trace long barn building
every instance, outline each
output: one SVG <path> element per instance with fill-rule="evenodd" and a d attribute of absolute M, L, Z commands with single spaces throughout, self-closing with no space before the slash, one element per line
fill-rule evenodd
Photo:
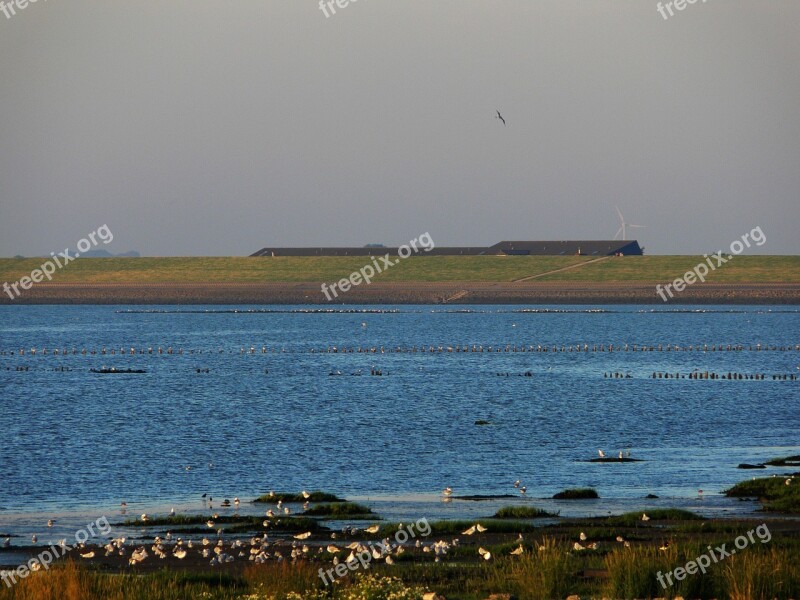
<path fill-rule="evenodd" d="M 577 240 L 575 241 L 503 241 L 489 247 L 436 247 L 419 255 L 459 256 L 480 255 L 507 256 L 512 255 L 550 256 L 586 255 L 584 256 L 643 255 L 643 249 L 636 240 L 631 241 L 609 240 Z M 271 247 L 263 248 L 250 256 L 257 257 L 274 257 L 349 256 L 371 256 L 397 253 L 397 248 L 378 246 L 365 246 L 363 247 Z"/>

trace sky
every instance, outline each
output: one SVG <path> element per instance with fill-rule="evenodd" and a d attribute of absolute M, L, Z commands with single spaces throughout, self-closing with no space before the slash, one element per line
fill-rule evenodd
<path fill-rule="evenodd" d="M 137 250 L 146 256 L 247 255 L 265 246 L 400 245 L 428 231 L 438 246 L 493 244 L 502 240 L 611 239 L 619 228 L 617 205 L 628 222 L 647 226 L 627 231 L 652 255 L 715 252 L 759 226 L 768 241 L 746 253 L 800 255 L 800 1 L 788 0 L 702 0 L 664 18 L 652 0 L 358 0 L 326 17 L 317 0 L 136 0 L 39 0 L 0 23 L 0 256 L 45 255 L 69 246 L 104 224 L 113 234 L 110 252 Z M 493 117 L 499 108 L 508 125 Z"/>

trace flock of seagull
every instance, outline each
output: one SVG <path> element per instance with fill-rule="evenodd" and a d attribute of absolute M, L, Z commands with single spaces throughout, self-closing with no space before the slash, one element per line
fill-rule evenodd
<path fill-rule="evenodd" d="M 631 458 L 631 450 L 629 449 L 624 452 L 621 449 L 618 453 L 618 459 Z M 606 453 L 602 449 L 598 449 L 598 457 L 602 459 L 607 458 Z"/>
<path fill-rule="evenodd" d="M 198 542 L 173 537 L 172 532 L 166 532 L 165 537 L 155 536 L 150 546 L 139 545 L 131 551 L 132 540 L 122 537 L 113 538 L 102 546 L 106 557 L 128 557 L 128 564 L 132 567 L 139 565 L 152 556 L 162 560 L 172 557 L 184 561 L 192 551 L 212 567 L 244 559 L 259 564 L 272 560 L 279 561 L 315 558 L 331 560 L 334 567 L 342 561 L 338 555 L 346 550 L 351 550 L 343 562 L 349 566 L 358 560 L 357 556 L 367 552 L 376 560 L 382 560 L 389 565 L 395 564 L 394 558 L 406 552 L 403 545 L 394 543 L 387 537 L 378 542 L 379 548 L 371 541 L 364 542 L 354 541 L 343 547 L 333 543 L 321 544 L 314 550 L 307 541 L 314 535 L 309 531 L 293 535 L 291 541 L 282 539 L 270 540 L 268 532 L 242 540 L 222 540 L 223 528 L 215 530 L 218 538 L 215 542 L 207 537 Z M 414 547 L 426 554 L 433 554 L 435 562 L 439 562 L 452 549 L 461 543 L 457 537 L 450 541 L 440 540 L 426 543 L 419 539 L 415 540 Z M 270 519 L 282 514 L 291 515 L 291 509 L 278 498 L 274 508 L 267 508 L 262 526 L 266 529 L 271 525 Z M 576 552 L 599 550 L 599 543 L 589 541 L 585 533 L 581 532 L 578 540 L 573 543 L 572 550 Z M 341 532 L 344 536 L 375 535 L 381 530 L 377 523 L 361 530 L 354 527 L 344 527 Z M 486 533 L 490 529 L 478 522 L 461 532 L 462 537 Z M 76 547 L 81 558 L 89 560 L 97 557 L 97 551 L 82 543 Z M 523 534 L 519 533 L 517 540 L 520 544 L 508 553 L 513 556 L 523 555 L 525 551 Z M 479 545 L 476 553 L 487 562 L 493 558 L 491 552 Z M 528 489 L 519 479 L 512 485 L 524 496 Z M 300 494 L 305 500 L 302 508 L 308 509 L 311 495 L 304 489 Z M 441 493 L 447 502 L 452 499 L 453 489 L 447 486 Z M 206 523 L 208 529 L 214 529 L 219 515 L 215 513 Z M 629 548 L 631 543 L 618 535 L 616 541 Z M 142 523 L 150 522 L 151 517 L 144 512 L 139 518 Z M 2 544 L 2 548 L 10 548 L 11 540 L 7 537 Z M 338 540 L 338 532 L 330 532 L 330 540 Z M 233 507 L 240 508 L 240 498 L 234 498 Z M 643 512 L 640 521 L 647 522 L 651 518 Z M 58 541 L 60 548 L 66 548 L 66 538 Z M 660 545 L 660 550 L 667 551 L 670 542 Z M 47 527 L 52 528 L 56 521 L 48 518 Z M 606 458 L 605 451 L 598 449 L 599 458 Z M 35 533 L 31 538 L 33 545 L 39 540 Z M 793 476 L 784 481 L 787 486 L 792 483 Z M 128 504 L 123 501 L 121 505 L 124 514 Z M 538 552 L 544 551 L 547 547 L 537 545 Z M 230 506 L 230 500 L 225 500 L 221 506 Z M 176 515 L 174 507 L 170 512 L 170 516 Z M 619 457 L 623 458 L 623 451 L 619 451 Z M 203 494 L 204 502 L 208 494 Z"/>
<path fill-rule="evenodd" d="M 268 533 L 251 537 L 248 541 L 236 540 L 225 542 L 222 538 L 223 529 L 216 529 L 219 538 L 215 543 L 206 536 L 198 543 L 180 538 L 174 540 L 171 533 L 167 532 L 164 538 L 156 535 L 150 548 L 141 545 L 131 552 L 127 562 L 131 566 L 139 565 L 152 556 L 162 560 L 171 556 L 182 561 L 193 551 L 202 559 L 208 559 L 211 567 L 233 562 L 238 559 L 244 559 L 259 564 L 272 560 L 280 561 L 305 559 L 314 557 L 331 560 L 334 567 L 341 562 L 351 566 L 358 560 L 357 556 L 367 551 L 376 560 L 382 560 L 389 565 L 395 564 L 394 558 L 406 552 L 403 545 L 394 543 L 387 537 L 380 541 L 377 548 L 372 542 L 354 541 L 342 547 L 332 543 L 318 546 L 315 551 L 307 542 L 313 535 L 311 531 L 295 534 L 290 542 L 285 540 L 270 541 Z M 442 540 L 427 543 L 417 538 L 412 546 L 426 554 L 433 554 L 435 563 L 440 561 L 450 549 L 460 544 L 458 538 L 449 542 Z M 113 539 L 103 546 L 106 557 L 127 556 L 128 550 L 125 536 Z M 274 507 L 265 511 L 266 519 L 262 524 L 266 530 L 271 524 L 269 519 L 281 514 L 290 515 L 290 508 L 279 498 Z M 380 525 L 375 524 L 360 530 L 354 527 L 345 527 L 341 533 L 346 536 L 354 536 L 362 534 L 374 535 L 380 531 Z M 486 527 L 476 524 L 462 533 L 467 536 L 488 531 Z M 94 550 L 79 553 L 83 559 L 92 559 L 97 556 Z M 486 560 L 491 559 L 491 553 L 480 547 L 477 552 Z M 304 509 L 309 507 L 310 494 L 304 490 L 300 493 L 305 500 Z M 216 513 L 206 524 L 210 529 L 215 527 Z M 140 516 L 140 521 L 147 523 L 152 518 L 145 513 Z M 336 532 L 330 532 L 330 540 L 337 540 L 340 535 Z M 347 557 L 340 559 L 339 554 L 350 549 Z M 523 551 L 521 546 L 510 554 L 518 555 Z M 234 498 L 234 506 L 239 507 L 239 498 Z M 169 515 L 176 515 L 173 508 Z"/>
<path fill-rule="evenodd" d="M 406 347 L 366 346 L 329 346 L 325 348 L 303 351 L 251 346 L 238 348 L 238 352 L 223 349 L 213 350 L 198 350 L 158 346 L 143 348 L 130 347 L 90 349 L 66 348 L 36 348 L 12 350 L 0 350 L 0 356 L 53 356 L 80 355 L 84 356 L 107 355 L 167 355 L 237 354 L 244 355 L 307 352 L 313 354 L 384 354 L 419 353 L 428 355 L 448 353 L 551 353 L 674 352 L 715 352 L 770 351 L 777 352 L 800 351 L 800 344 L 793 345 L 731 344 L 703 344 L 683 346 L 668 344 L 647 345 L 631 344 L 583 344 L 493 345 L 426 345 Z M 663 372 L 654 372 L 648 377 L 652 379 L 735 380 L 771 380 L 776 381 L 797 380 L 799 376 L 793 373 L 784 373 L 768 375 L 763 373 L 750 374 L 734 372 L 718 373 L 696 369 L 687 374 Z M 628 372 L 611 371 L 603 373 L 604 378 L 619 379 L 630 379 L 634 377 Z M 383 370 L 373 365 L 370 370 L 370 375 L 384 375 Z M 30 365 L 15 365 L 13 369 L 17 371 L 30 371 Z M 208 367 L 194 367 L 195 373 L 211 373 Z M 327 373 L 331 376 L 342 375 L 340 370 L 332 369 Z M 100 372 L 124 372 L 113 367 L 109 369 L 103 368 Z M 55 371 L 71 371 L 72 367 L 58 366 Z M 513 375 L 533 377 L 531 370 Z M 509 376 L 513 373 L 497 372 L 496 376 Z M 349 375 L 361 375 L 362 371 L 358 369 Z M 7 365 L 5 369 L 11 371 L 13 366 Z M 264 369 L 264 373 L 269 374 L 269 369 Z"/>
<path fill-rule="evenodd" d="M 484 345 L 480 344 L 464 345 L 433 345 L 427 344 L 409 347 L 397 346 L 388 347 L 384 346 L 330 346 L 321 349 L 295 350 L 284 348 L 250 347 L 240 347 L 236 354 L 242 355 L 288 353 L 370 353 L 374 354 L 401 353 L 505 353 L 513 352 L 561 353 L 582 352 L 590 353 L 605 352 L 740 352 L 747 351 L 762 352 L 771 351 L 775 352 L 800 351 L 800 344 L 777 345 L 761 344 L 699 344 L 695 345 L 657 344 L 626 344 L 622 345 L 577 343 L 579 344 L 532 344 L 524 345 L 510 344 Z M 0 356 L 56 356 L 79 355 L 85 356 L 104 355 L 155 355 L 234 354 L 234 352 L 220 348 L 215 350 L 173 348 L 172 346 L 139 348 L 131 347 L 90 349 L 84 348 L 20 348 L 16 350 L 0 350 Z"/>

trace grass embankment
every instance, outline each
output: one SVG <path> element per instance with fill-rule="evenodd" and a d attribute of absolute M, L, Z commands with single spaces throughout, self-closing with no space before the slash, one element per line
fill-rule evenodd
<path fill-rule="evenodd" d="M 648 256 L 614 257 L 591 263 L 596 257 L 558 256 L 413 256 L 378 275 L 374 281 L 387 282 L 507 282 L 536 275 L 547 274 L 534 280 L 538 282 L 661 282 L 674 280 L 705 260 L 702 256 Z M 52 279 L 54 283 L 104 284 L 109 283 L 136 284 L 159 283 L 264 283 L 337 281 L 370 262 L 367 257 L 164 257 L 160 258 L 79 258 L 56 272 Z M 800 283 L 800 256 L 738 256 L 708 275 L 708 281 L 714 283 Z M 45 258 L 0 259 L 0 281 L 16 281 L 40 267 Z M 559 272 L 552 272 L 581 263 L 585 266 Z"/>
<path fill-rule="evenodd" d="M 541 282 L 555 281 L 590 282 L 628 282 L 647 281 L 669 282 L 684 275 L 706 259 L 701 256 L 655 256 L 627 257 L 596 262 L 585 267 L 552 274 L 536 279 Z M 800 256 L 738 256 L 709 273 L 706 280 L 710 283 L 800 283 Z"/>
<path fill-rule="evenodd" d="M 77 259 L 54 275 L 53 283 L 248 283 L 337 281 L 371 262 L 368 257 L 218 257 L 102 258 Z M 582 257 L 500 257 L 481 256 L 451 257 L 423 257 L 405 259 L 375 277 L 375 282 L 414 281 L 426 282 L 449 281 L 507 281 L 553 270 L 590 260 Z M 15 281 L 39 267 L 44 259 L 0 259 L 0 281 Z"/>

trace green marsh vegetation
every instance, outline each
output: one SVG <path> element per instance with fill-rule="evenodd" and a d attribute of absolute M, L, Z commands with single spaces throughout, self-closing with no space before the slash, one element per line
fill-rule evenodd
<path fill-rule="evenodd" d="M 335 502 L 337 503 L 320 504 L 310 507 L 302 513 L 304 516 L 321 517 L 326 517 L 334 519 L 355 519 L 359 518 L 368 519 L 373 519 L 377 517 L 370 508 L 366 506 L 354 503 L 346 502 Z"/>
<path fill-rule="evenodd" d="M 800 478 L 788 476 L 776 476 L 772 477 L 756 478 L 741 482 L 726 490 L 725 494 L 730 497 L 749 498 L 756 498 L 761 502 L 763 511 L 781 513 L 800 514 Z"/>
<path fill-rule="evenodd" d="M 599 498 L 597 491 L 592 488 L 577 488 L 573 489 L 569 489 L 556 493 L 553 497 L 553 499 L 565 499 L 569 500 L 586 499 L 595 499 Z"/>
<path fill-rule="evenodd" d="M 496 519 L 516 519 L 520 520 L 550 517 L 557 517 L 558 514 L 548 512 L 542 509 L 530 506 L 508 506 L 500 509 L 496 512 L 493 518 Z"/>
<path fill-rule="evenodd" d="M 276 503 L 280 501 L 286 503 L 324 502 L 345 502 L 345 500 L 333 494 L 317 490 L 308 493 L 308 499 L 301 493 L 296 493 L 272 492 L 260 496 L 253 500 L 254 503 Z"/>

